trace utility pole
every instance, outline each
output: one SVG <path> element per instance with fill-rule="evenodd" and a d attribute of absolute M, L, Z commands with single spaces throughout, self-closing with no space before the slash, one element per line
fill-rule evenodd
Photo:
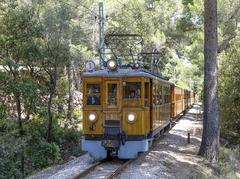
<path fill-rule="evenodd" d="M 105 55 L 104 42 L 104 22 L 105 20 L 104 15 L 104 11 L 103 2 L 99 2 L 99 59 L 100 69 L 102 69 L 103 65 L 103 64 L 105 61 L 105 57 L 104 53 Z"/>

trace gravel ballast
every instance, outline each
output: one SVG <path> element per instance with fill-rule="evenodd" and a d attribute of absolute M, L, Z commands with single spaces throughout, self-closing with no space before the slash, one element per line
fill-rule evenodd
<path fill-rule="evenodd" d="M 29 179 L 47 179 L 45 178 L 52 179 L 68 179 L 76 177 L 78 174 L 85 170 L 93 164 L 94 162 L 93 158 L 92 158 L 87 154 L 85 154 L 62 165 L 60 165 L 48 168 L 40 172 L 35 175 L 28 178 Z"/>

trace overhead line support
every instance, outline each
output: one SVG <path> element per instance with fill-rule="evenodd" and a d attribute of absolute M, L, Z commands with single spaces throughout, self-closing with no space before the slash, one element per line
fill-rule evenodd
<path fill-rule="evenodd" d="M 99 2 L 99 61 L 100 67 L 102 70 L 103 64 L 105 61 L 105 57 L 104 53 L 105 55 L 104 42 L 104 22 L 105 24 L 104 11 L 103 2 Z"/>

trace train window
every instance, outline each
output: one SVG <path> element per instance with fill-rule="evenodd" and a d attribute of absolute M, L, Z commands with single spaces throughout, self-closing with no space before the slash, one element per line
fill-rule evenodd
<path fill-rule="evenodd" d="M 157 83 L 155 86 L 155 103 L 157 106 L 159 102 L 158 97 L 159 88 Z"/>
<path fill-rule="evenodd" d="M 175 94 L 176 98 L 176 102 L 177 101 L 181 100 L 181 91 L 178 89 L 177 88 Z"/>
<path fill-rule="evenodd" d="M 145 83 L 145 89 L 144 100 L 144 104 L 145 106 L 149 106 L 149 83 L 147 83 L 149 82 Z"/>
<path fill-rule="evenodd" d="M 169 87 L 164 87 L 164 103 L 169 103 L 170 101 L 170 91 Z"/>
<path fill-rule="evenodd" d="M 108 99 L 107 102 L 108 100 L 108 105 L 117 105 L 117 84 L 108 84 L 108 97 L 107 95 Z"/>
<path fill-rule="evenodd" d="M 87 105 L 100 105 L 100 84 L 87 84 Z"/>
<path fill-rule="evenodd" d="M 153 84 L 153 92 L 152 90 L 153 96 L 153 105 L 156 105 L 156 97 L 157 99 L 156 92 L 156 86 L 157 88 L 156 84 Z"/>
<path fill-rule="evenodd" d="M 162 95 L 162 86 L 160 85 L 158 85 L 157 94 L 157 104 L 159 105 L 163 104 Z"/>
<path fill-rule="evenodd" d="M 127 82 L 124 90 L 124 98 L 134 99 L 138 99 L 141 98 L 141 82 Z"/>

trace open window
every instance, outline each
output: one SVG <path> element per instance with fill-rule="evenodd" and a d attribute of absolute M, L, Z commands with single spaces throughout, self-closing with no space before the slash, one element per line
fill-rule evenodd
<path fill-rule="evenodd" d="M 170 88 L 166 86 L 166 87 L 163 88 L 164 101 L 165 105 L 166 103 L 170 103 Z"/>
<path fill-rule="evenodd" d="M 87 84 L 87 105 L 100 105 L 101 103 L 101 97 L 100 84 Z"/>
<path fill-rule="evenodd" d="M 141 82 L 126 82 L 126 86 L 124 88 L 124 98 L 127 99 L 140 99 L 141 97 Z"/>

